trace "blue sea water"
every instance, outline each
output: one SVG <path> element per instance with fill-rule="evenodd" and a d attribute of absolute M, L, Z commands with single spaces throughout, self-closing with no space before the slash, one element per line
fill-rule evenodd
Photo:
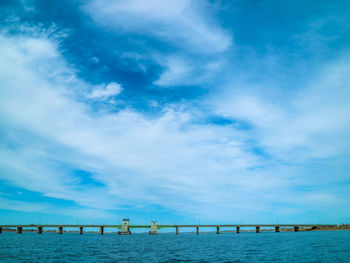
<path fill-rule="evenodd" d="M 44 233 L 40 235 L 33 233 L 24 233 L 20 235 L 13 233 L 1 233 L 0 238 L 0 262 L 203 262 L 321 262 L 350 262 L 350 231 L 317 231 L 313 232 L 286 232 L 276 233 L 272 232 L 254 233 L 225 233 L 218 235 L 211 233 L 203 233 L 198 235 L 191 233 L 184 233 L 177 235 L 170 233 L 163 233 L 156 236 L 150 236 L 146 234 L 133 234 L 129 236 L 121 236 L 114 234 L 106 234 L 102 236 L 95 234 L 87 234 L 79 235 L 75 233 L 65 233 L 61 235 L 53 233 Z"/>

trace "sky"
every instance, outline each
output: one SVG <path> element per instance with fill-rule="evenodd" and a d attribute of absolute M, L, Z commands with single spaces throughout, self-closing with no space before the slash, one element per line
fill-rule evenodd
<path fill-rule="evenodd" d="M 0 224 L 74 223 L 119 224 L 122 218 L 130 218 L 131 223 L 146 223 L 156 219 L 160 224 L 213 223 L 249 224 L 254 223 L 350 223 L 350 1 L 208 0 L 0 0 Z"/>

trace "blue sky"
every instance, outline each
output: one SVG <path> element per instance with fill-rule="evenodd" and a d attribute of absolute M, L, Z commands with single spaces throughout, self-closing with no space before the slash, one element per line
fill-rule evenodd
<path fill-rule="evenodd" d="M 350 1 L 266 1 L 106 0 L 40 0 L 4 0 L 0 6 L 0 223 L 116 223 L 127 216 L 135 223 L 144 223 L 155 220 L 165 223 L 273 223 L 277 222 L 324 223 L 350 223 L 350 158 Z"/>

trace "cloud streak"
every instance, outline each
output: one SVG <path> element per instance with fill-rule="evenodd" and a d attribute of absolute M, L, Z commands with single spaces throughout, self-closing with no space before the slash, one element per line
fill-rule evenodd
<path fill-rule="evenodd" d="M 133 43 L 140 46 L 140 49 L 145 49 L 147 53 L 138 54 L 139 57 L 147 57 L 162 66 L 162 71 L 158 79 L 153 82 L 156 85 L 164 87 L 183 85 L 195 85 L 203 83 L 210 80 L 210 76 L 216 73 L 225 63 L 223 56 L 229 49 L 233 43 L 231 34 L 215 23 L 214 19 L 210 19 L 210 11 L 208 6 L 202 1 L 162 1 L 154 0 L 145 2 L 137 0 L 129 1 L 90 1 L 81 7 L 104 30 L 113 30 L 128 37 L 131 34 L 136 34 L 139 38 L 146 37 L 150 40 L 142 40 L 139 44 Z M 154 42 L 163 43 L 173 47 L 167 50 L 157 49 L 154 46 Z M 194 75 L 201 76 L 196 78 L 191 77 Z"/>
<path fill-rule="evenodd" d="M 231 43 L 231 37 L 222 30 L 221 28 L 211 21 L 205 18 L 207 15 L 200 1 L 188 1 L 182 0 L 178 1 L 166 1 L 154 0 L 145 2 L 140 0 L 124 1 L 109 1 L 111 0 L 97 1 L 93 0 L 84 5 L 83 8 L 94 20 L 103 25 L 118 31 L 122 30 L 125 32 L 135 32 L 138 34 L 143 34 L 152 36 L 177 46 L 188 48 L 193 52 L 210 53 L 215 53 L 227 50 Z"/>

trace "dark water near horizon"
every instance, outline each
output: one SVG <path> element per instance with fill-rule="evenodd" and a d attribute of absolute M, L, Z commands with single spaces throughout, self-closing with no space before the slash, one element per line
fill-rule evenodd
<path fill-rule="evenodd" d="M 95 234 L 87 234 L 79 235 L 75 233 L 65 233 L 61 235 L 53 233 L 44 233 L 40 235 L 33 233 L 24 233 L 20 235 L 13 233 L 0 233 L 0 262 L 139 262 L 256 262 L 350 262 L 350 231 L 316 231 L 314 232 L 283 232 L 279 233 L 267 232 L 258 234 L 254 233 L 228 233 L 217 235 L 213 233 L 205 233 L 198 235 L 191 233 L 185 233 L 178 235 L 167 233 L 151 236 L 144 234 L 133 234 L 129 236 L 121 236 L 114 234 L 106 234 L 102 236 Z"/>

